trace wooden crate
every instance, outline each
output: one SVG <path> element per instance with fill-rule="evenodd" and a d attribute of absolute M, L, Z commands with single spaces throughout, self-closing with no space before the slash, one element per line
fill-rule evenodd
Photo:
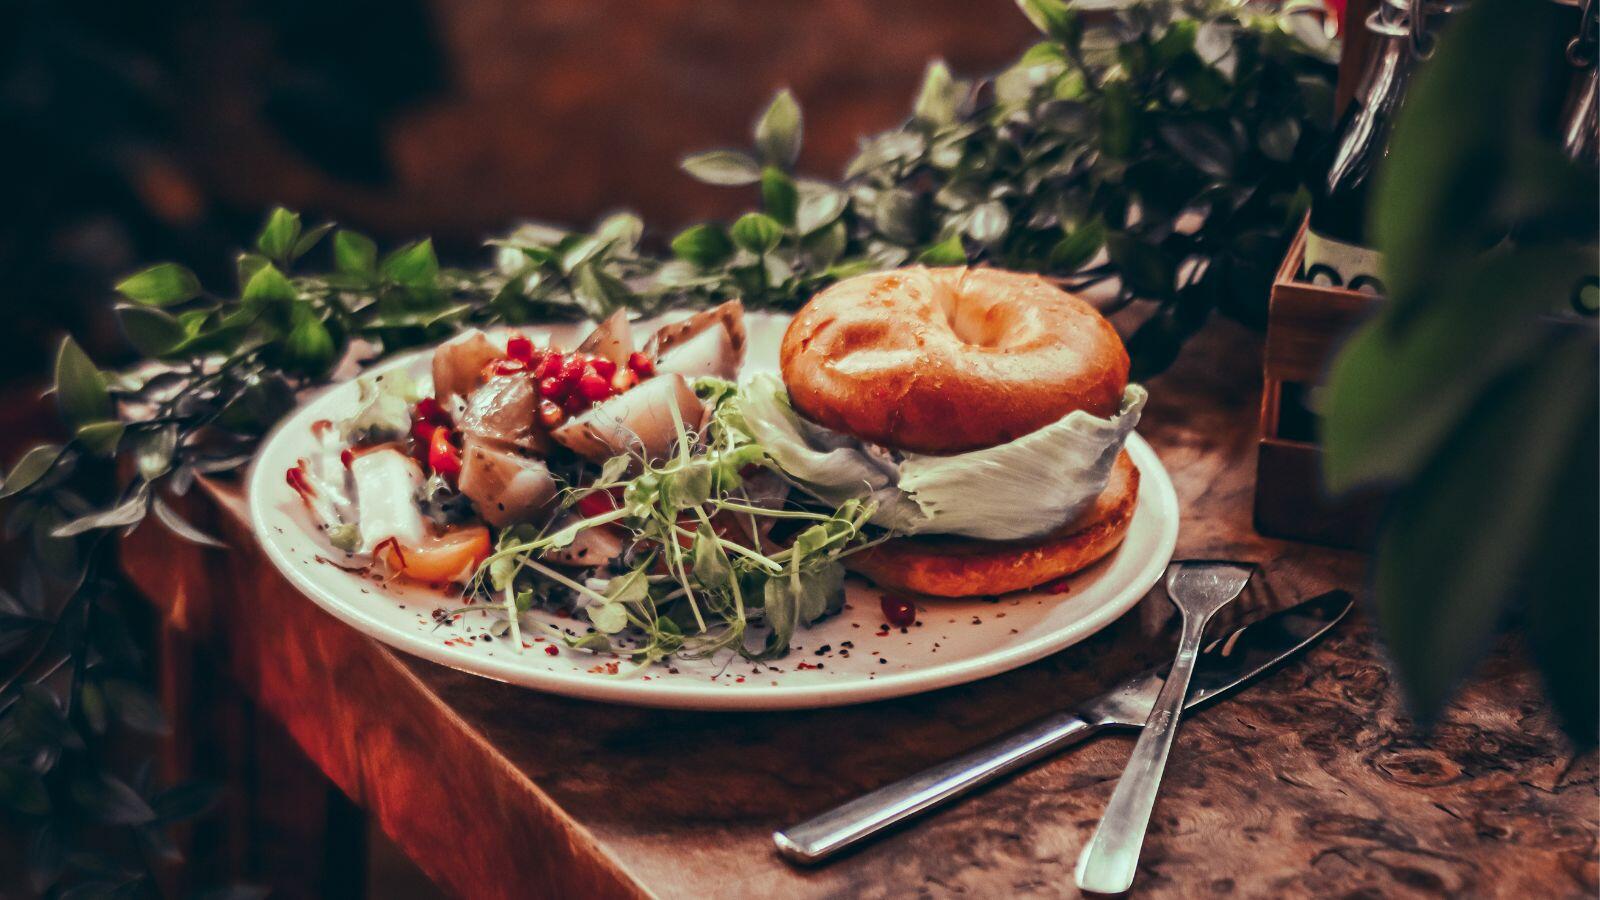
<path fill-rule="evenodd" d="M 1321 479 L 1321 451 L 1316 441 L 1314 424 L 1308 427 L 1284 401 L 1320 383 L 1339 345 L 1372 311 L 1381 298 L 1344 289 L 1318 286 L 1299 280 L 1305 248 L 1305 225 L 1301 226 L 1272 284 L 1264 355 L 1264 374 L 1254 514 L 1255 529 L 1264 534 L 1354 548 L 1369 547 L 1375 529 L 1380 498 L 1373 493 L 1329 500 Z"/>

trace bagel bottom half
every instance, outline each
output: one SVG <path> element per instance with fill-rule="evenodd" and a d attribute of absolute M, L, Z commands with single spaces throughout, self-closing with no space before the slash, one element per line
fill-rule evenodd
<path fill-rule="evenodd" d="M 1021 541 L 987 541 L 948 535 L 927 535 L 894 539 L 846 558 L 847 567 L 873 581 L 880 588 L 947 597 L 993 595 L 1034 587 L 1081 570 L 1109 554 L 1124 539 L 1136 505 L 1140 473 L 1125 450 L 1117 458 L 1104 490 L 1091 507 L 1056 531 L 1041 538 Z"/>

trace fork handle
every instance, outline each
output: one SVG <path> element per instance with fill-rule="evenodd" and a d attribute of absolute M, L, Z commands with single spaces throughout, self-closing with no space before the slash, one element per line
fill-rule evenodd
<path fill-rule="evenodd" d="M 1081 854 L 1074 874 L 1077 885 L 1085 891 L 1113 894 L 1126 892 L 1131 886 L 1161 779 L 1174 739 L 1195 664 L 1205 624 L 1205 616 L 1185 616 L 1180 646 L 1170 673 L 1157 696 L 1150 715 L 1095 832 Z"/>
<path fill-rule="evenodd" d="M 1100 728 L 1071 713 L 1059 713 L 1045 718 L 964 755 L 885 786 L 772 835 L 780 854 L 791 860 L 804 863 L 816 863 L 859 842 L 965 794 L 983 784 L 1090 736 Z"/>

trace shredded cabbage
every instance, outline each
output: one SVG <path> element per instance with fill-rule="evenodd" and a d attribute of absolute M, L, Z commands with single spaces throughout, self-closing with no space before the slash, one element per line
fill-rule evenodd
<path fill-rule="evenodd" d="M 948 533 L 989 540 L 1016 540 L 1042 536 L 1066 523 L 1094 501 L 1105 488 L 1114 460 L 1139 419 L 1148 394 L 1140 385 L 1128 385 L 1118 415 L 1107 420 L 1080 410 L 1006 444 L 951 456 L 896 453 L 806 421 L 793 410 L 781 381 L 771 374 L 758 374 L 745 381 L 738 396 L 746 429 L 788 476 L 822 501 L 837 504 L 852 498 L 869 499 L 878 505 L 871 522 L 900 533 Z"/>

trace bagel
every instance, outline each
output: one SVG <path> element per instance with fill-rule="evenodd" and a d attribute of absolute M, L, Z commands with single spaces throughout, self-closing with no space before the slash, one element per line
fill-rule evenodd
<path fill-rule="evenodd" d="M 1118 455 L 1108 485 L 1092 506 L 1072 521 L 1045 538 L 1026 541 L 982 541 L 942 535 L 926 535 L 893 539 L 846 558 L 847 568 L 870 579 L 881 588 L 942 597 L 993 595 L 1031 588 L 1077 572 L 1102 559 L 1121 543 L 1130 524 L 1137 499 L 1140 473 L 1125 450 Z"/>
<path fill-rule="evenodd" d="M 820 292 L 792 319 L 781 344 L 781 373 L 796 411 L 819 425 L 891 448 L 929 454 L 953 454 L 1004 444 L 1082 409 L 1100 418 L 1116 415 L 1128 381 L 1129 357 L 1116 331 L 1091 305 L 1036 276 L 989 268 L 912 268 L 853 276 Z"/>

